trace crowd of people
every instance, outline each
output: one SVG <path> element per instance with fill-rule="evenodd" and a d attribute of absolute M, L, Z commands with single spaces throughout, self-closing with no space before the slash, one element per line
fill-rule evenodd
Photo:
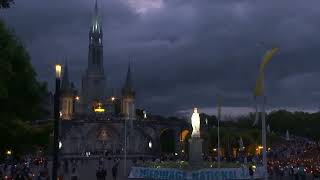
<path fill-rule="evenodd" d="M 9 180 L 35 180 L 33 179 L 40 180 L 44 180 L 49 178 L 49 174 L 48 163 L 47 159 L 42 157 L 36 157 L 28 156 L 18 161 L 16 160 L 8 159 L 3 163 L 0 166 L 0 179 Z"/>
<path fill-rule="evenodd" d="M 18 161 L 17 160 L 7 159 L 4 163 L 0 164 L 0 180 L 50 180 L 50 172 L 48 166 L 48 160 L 43 157 L 33 157 L 29 156 Z M 62 159 L 59 164 L 58 173 L 58 180 L 76 180 L 80 179 L 79 176 L 79 166 L 87 164 L 87 159 L 83 158 L 77 159 Z M 96 180 L 106 180 L 107 174 L 107 170 L 105 166 L 105 159 L 101 158 L 98 162 L 96 172 Z M 120 159 L 113 159 L 111 171 L 111 175 L 113 180 L 117 180 L 118 171 Z"/>
<path fill-rule="evenodd" d="M 316 142 L 310 140 L 306 138 L 298 137 L 292 137 L 294 138 L 277 143 L 273 144 L 272 149 L 268 154 L 268 173 L 273 176 L 280 177 L 287 176 L 291 176 L 297 179 L 304 179 L 308 175 L 316 177 L 320 177 L 320 145 Z"/>

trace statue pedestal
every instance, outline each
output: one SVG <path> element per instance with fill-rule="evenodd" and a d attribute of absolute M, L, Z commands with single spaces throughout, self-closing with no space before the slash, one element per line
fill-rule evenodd
<path fill-rule="evenodd" d="M 199 137 L 191 137 L 189 140 L 189 161 L 190 165 L 195 167 L 202 164 L 203 160 L 202 159 L 202 147 L 203 139 L 202 139 Z"/>

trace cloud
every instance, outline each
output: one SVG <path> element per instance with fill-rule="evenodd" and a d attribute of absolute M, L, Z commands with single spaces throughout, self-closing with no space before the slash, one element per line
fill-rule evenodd
<path fill-rule="evenodd" d="M 268 46 L 278 46 L 280 51 L 269 64 L 266 70 L 266 89 L 269 105 L 273 107 L 314 108 L 318 102 L 320 86 L 316 83 L 320 65 L 319 56 L 320 38 L 317 31 L 320 27 L 317 21 L 320 14 L 318 10 L 320 2 L 313 0 L 306 2 L 298 0 L 284 1 L 273 0 L 269 1 L 233 0 L 224 1 L 218 0 L 203 0 L 199 1 L 181 0 L 134 1 L 130 0 L 109 0 L 100 2 L 104 36 L 104 61 L 109 88 L 115 88 L 119 90 L 123 83 L 128 62 L 130 56 L 134 57 L 133 62 L 134 79 L 137 92 L 137 103 L 139 107 L 145 107 L 151 112 L 163 114 L 171 114 L 185 109 L 189 109 L 196 105 L 200 107 L 211 107 L 217 94 L 224 96 L 225 106 L 242 109 L 253 106 L 252 93 L 260 61 L 266 49 L 256 45 L 262 42 Z M 69 60 L 71 76 L 79 88 L 81 76 L 87 63 L 88 33 L 94 1 L 76 0 L 51 2 L 31 0 L 27 1 L 17 0 L 14 8 L 0 12 L 1 15 L 23 41 L 31 54 L 32 60 L 41 80 L 52 81 L 52 68 L 54 63 L 63 62 L 66 55 Z"/>

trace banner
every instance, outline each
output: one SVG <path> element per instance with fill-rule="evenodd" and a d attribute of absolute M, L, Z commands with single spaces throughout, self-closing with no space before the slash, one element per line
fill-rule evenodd
<path fill-rule="evenodd" d="M 250 179 L 249 171 L 247 167 L 241 168 L 219 168 L 221 169 L 216 168 L 204 169 L 192 171 L 180 170 L 176 169 L 164 168 L 154 168 L 136 167 L 132 167 L 128 178 L 146 179 L 171 180 L 219 180 L 242 179 Z M 264 172 L 263 167 L 257 167 L 254 174 L 254 178 L 261 178 L 264 176 Z"/>
<path fill-rule="evenodd" d="M 263 59 L 260 65 L 259 73 L 258 77 L 256 81 L 256 85 L 253 93 L 255 97 L 260 96 L 263 94 L 263 84 L 262 84 L 264 80 L 264 71 L 266 66 L 269 62 L 273 56 L 279 49 L 277 48 L 272 48 L 271 50 L 267 51 L 263 58 Z"/>

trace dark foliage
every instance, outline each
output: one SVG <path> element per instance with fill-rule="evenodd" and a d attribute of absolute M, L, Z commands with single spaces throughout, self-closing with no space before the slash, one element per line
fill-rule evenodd
<path fill-rule="evenodd" d="M 35 145 L 45 145 L 44 136 L 48 142 L 49 138 L 48 129 L 39 127 L 35 128 L 30 125 L 31 121 L 42 117 L 44 111 L 43 110 L 42 103 L 47 93 L 45 84 L 39 83 L 36 79 L 36 74 L 31 65 L 29 56 L 22 44 L 14 34 L 7 29 L 4 23 L 0 21 L 0 109 L 1 107 L 0 114 L 0 146 L 1 156 L 6 149 L 11 149 L 16 154 L 21 154 L 34 148 Z"/>

